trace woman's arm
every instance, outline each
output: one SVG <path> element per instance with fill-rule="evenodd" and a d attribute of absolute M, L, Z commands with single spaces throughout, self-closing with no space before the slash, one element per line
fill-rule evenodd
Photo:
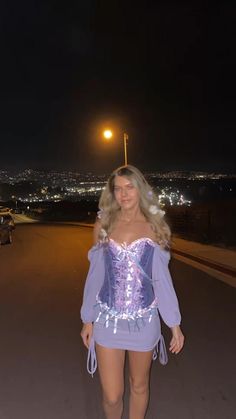
<path fill-rule="evenodd" d="M 105 271 L 104 264 L 103 251 L 102 247 L 98 243 L 98 239 L 100 228 L 100 221 L 98 220 L 95 224 L 93 233 L 94 241 L 95 245 L 89 250 L 88 256 L 90 263 L 90 265 L 85 284 L 84 288 L 83 301 L 81 309 L 81 318 L 84 324 L 81 332 L 81 336 L 86 347 L 88 348 L 89 346 L 93 330 L 93 322 L 96 317 L 96 312 L 95 308 L 96 302 L 96 297 L 101 288 L 104 278 Z"/>
<path fill-rule="evenodd" d="M 105 270 L 104 260 L 103 253 L 103 248 L 98 244 L 91 249 L 90 250 L 88 256 L 90 263 L 90 265 L 85 284 L 84 288 L 83 299 L 83 303 L 81 309 L 81 318 L 84 323 L 93 322 L 95 319 L 95 312 L 94 308 L 96 304 L 96 297 L 101 288 L 104 280 Z"/>
<path fill-rule="evenodd" d="M 88 257 L 90 264 L 89 269 L 85 283 L 83 297 L 83 303 L 81 309 L 81 316 L 83 323 L 90 323 L 94 321 L 94 306 L 96 303 L 96 296 L 102 285 L 104 277 L 104 264 L 103 251 L 102 247 L 98 243 L 99 232 L 101 227 L 99 219 L 95 223 L 93 231 L 93 236 L 94 246 L 90 249 L 88 253 Z"/>
<path fill-rule="evenodd" d="M 170 352 L 174 353 L 176 354 L 180 352 L 184 344 L 184 336 L 179 325 L 177 325 L 171 328 L 172 334 L 172 339 L 171 339 L 169 348 Z"/>
<path fill-rule="evenodd" d="M 93 234 L 93 243 L 96 244 L 97 244 L 99 240 L 99 236 L 101 228 L 101 223 L 99 219 L 97 218 L 94 225 Z"/>
<path fill-rule="evenodd" d="M 169 350 L 173 353 L 178 353 L 182 349 L 184 342 L 184 337 L 181 330 L 180 326 L 181 318 L 178 301 L 174 288 L 171 276 L 169 270 L 168 265 L 170 257 L 169 252 L 156 247 L 154 251 L 153 260 L 153 267 L 152 272 L 153 286 L 155 295 L 157 302 L 158 310 L 163 320 L 166 324 L 172 331 L 172 338 L 170 344 Z"/>
<path fill-rule="evenodd" d="M 171 276 L 168 267 L 170 256 L 169 252 L 160 248 L 156 245 L 153 256 L 152 277 L 154 291 L 157 302 L 158 309 L 163 320 L 169 328 L 180 324 L 181 320 L 181 316 L 178 302 L 176 294 L 174 288 Z"/>

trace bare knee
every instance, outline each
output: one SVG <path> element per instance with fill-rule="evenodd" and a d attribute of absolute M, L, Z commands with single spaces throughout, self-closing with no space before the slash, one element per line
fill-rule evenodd
<path fill-rule="evenodd" d="M 123 393 L 120 393 L 116 394 L 104 394 L 103 396 L 103 400 L 104 404 L 110 407 L 110 408 L 114 408 L 118 406 L 122 403 L 123 397 Z"/>
<path fill-rule="evenodd" d="M 135 379 L 131 377 L 129 379 L 130 384 L 130 388 L 131 392 L 137 395 L 141 395 L 146 394 L 149 390 L 149 380 L 144 378 L 140 380 Z"/>

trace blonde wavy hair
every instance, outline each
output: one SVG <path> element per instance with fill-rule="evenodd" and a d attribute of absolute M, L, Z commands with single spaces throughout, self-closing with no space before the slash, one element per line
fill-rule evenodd
<path fill-rule="evenodd" d="M 140 200 L 139 202 L 141 211 L 147 220 L 151 225 L 156 236 L 156 242 L 160 244 L 163 248 L 167 248 L 170 246 L 171 232 L 169 227 L 163 217 L 163 211 L 160 210 L 158 198 L 155 194 L 143 175 L 137 168 L 131 165 L 122 166 L 112 172 L 102 193 L 99 202 L 99 209 L 98 218 L 100 219 L 101 227 L 99 235 L 100 240 L 104 239 L 104 233 L 109 236 L 118 213 L 120 209 L 120 207 L 115 198 L 114 191 L 115 176 L 123 176 L 129 179 L 133 186 L 138 189 Z"/>

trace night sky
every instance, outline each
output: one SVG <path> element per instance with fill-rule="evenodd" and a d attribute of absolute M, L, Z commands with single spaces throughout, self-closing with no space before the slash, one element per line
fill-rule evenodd
<path fill-rule="evenodd" d="M 149 2 L 100 0 L 66 1 L 7 0 L 0 3 L 1 83 L 0 168 L 24 168 L 87 171 L 98 173 L 108 172 L 123 163 L 122 135 L 125 130 L 129 133 L 128 161 L 145 171 L 194 170 L 236 172 L 235 165 L 236 144 L 235 97 L 236 74 L 235 53 L 236 4 L 232 1 L 207 2 L 190 0 L 185 2 L 163 1 Z M 107 145 L 102 138 L 102 130 L 108 126 L 114 128 L 114 139 Z"/>

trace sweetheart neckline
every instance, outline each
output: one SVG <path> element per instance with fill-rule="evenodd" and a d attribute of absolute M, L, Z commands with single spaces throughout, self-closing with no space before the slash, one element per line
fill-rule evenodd
<path fill-rule="evenodd" d="M 152 243 L 154 245 L 158 244 L 156 243 L 158 242 L 156 242 L 152 239 L 148 237 L 142 237 L 132 241 L 129 243 L 125 242 L 125 241 L 121 243 L 118 242 L 110 237 L 109 236 L 108 241 L 110 241 L 121 247 L 129 247 L 134 244 L 141 241 L 148 241 Z"/>

